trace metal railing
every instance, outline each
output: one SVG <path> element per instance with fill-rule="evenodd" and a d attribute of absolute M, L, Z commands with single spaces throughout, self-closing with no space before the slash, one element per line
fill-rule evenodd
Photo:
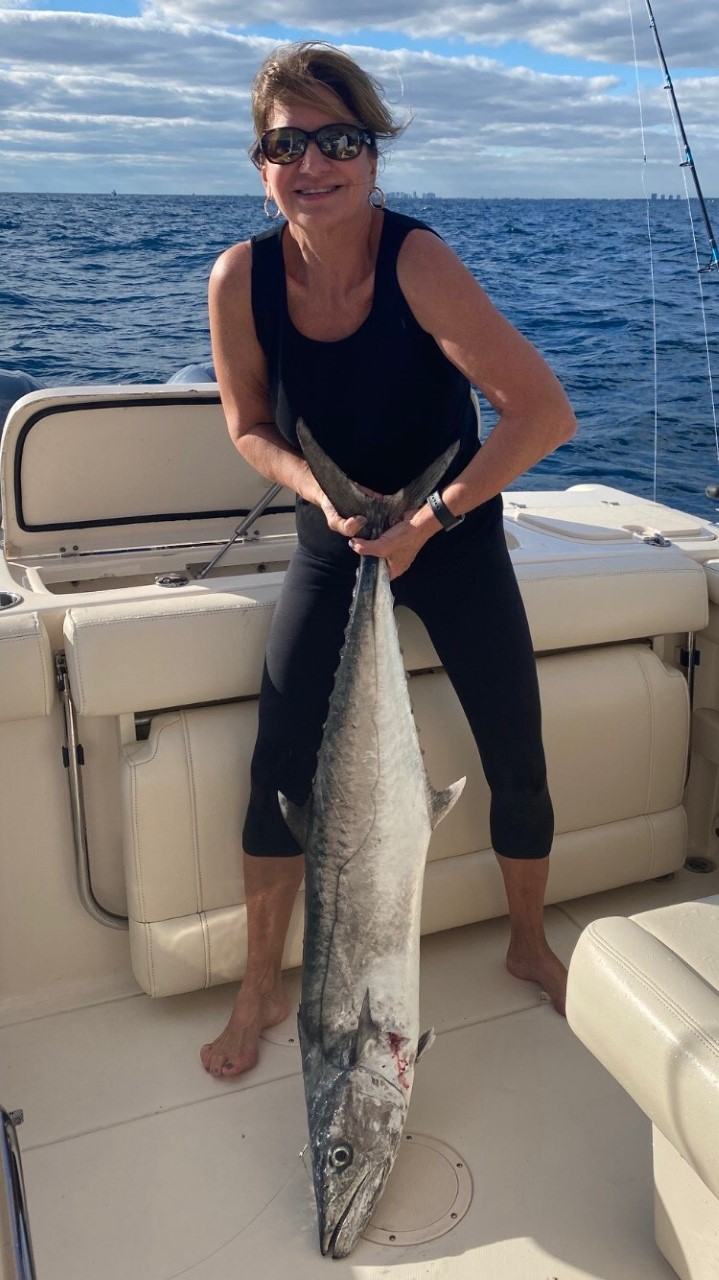
<path fill-rule="evenodd" d="M 21 1158 L 15 1127 L 23 1121 L 22 1111 L 9 1112 L 0 1106 L 0 1169 L 2 1176 L 0 1184 L 0 1277 L 4 1280 L 36 1280 L 36 1274 L 30 1232 Z"/>
<path fill-rule="evenodd" d="M 76 878 L 81 903 L 90 916 L 98 923 L 117 929 L 128 929 L 127 917 L 117 915 L 108 911 L 99 904 L 94 895 L 91 879 L 86 820 L 81 768 L 84 758 L 78 736 L 77 717 L 70 690 L 66 659 L 64 653 L 57 653 L 55 657 L 56 680 L 63 712 L 64 726 L 63 760 L 68 771 L 73 831 Z"/>

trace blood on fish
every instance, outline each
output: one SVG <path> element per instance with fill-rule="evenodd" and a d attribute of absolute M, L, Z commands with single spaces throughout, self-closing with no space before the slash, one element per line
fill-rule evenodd
<path fill-rule="evenodd" d="M 402 1046 L 408 1043 L 407 1038 L 398 1033 L 388 1032 L 388 1038 L 390 1051 L 396 1065 L 400 1082 L 405 1090 L 409 1090 L 411 1086 L 409 1081 L 405 1077 L 411 1066 L 410 1059 L 401 1055 L 401 1050 Z"/>

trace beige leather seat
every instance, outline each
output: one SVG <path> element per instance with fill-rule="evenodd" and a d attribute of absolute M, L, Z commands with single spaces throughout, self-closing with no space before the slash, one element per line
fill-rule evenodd
<path fill-rule="evenodd" d="M 68 671 L 83 735 L 90 724 L 115 718 L 121 737 L 118 786 L 133 969 L 140 984 L 152 995 L 172 994 L 241 977 L 246 954 L 246 910 L 242 875 L 241 838 L 264 647 L 279 583 L 266 582 L 239 593 L 184 588 L 168 598 L 69 609 L 64 626 Z M 650 559 L 639 551 L 622 555 L 518 565 L 539 663 L 545 742 L 557 830 L 547 900 L 556 901 L 663 874 L 683 864 L 686 851 L 686 821 L 682 803 L 688 736 L 687 681 L 638 638 L 665 634 L 706 622 L 706 584 L 700 567 L 678 555 Z M 466 774 L 469 782 L 459 803 L 433 835 L 425 881 L 422 932 L 436 931 L 504 914 L 507 902 L 489 838 L 489 793 L 466 721 L 425 631 L 413 616 L 401 610 L 400 639 L 410 679 L 410 692 L 430 778 L 440 788 Z M 291 922 L 284 963 L 295 966 L 301 959 L 302 899 Z M 153 711 L 148 738 L 136 738 L 134 713 Z"/>
<path fill-rule="evenodd" d="M 651 1119 L 653 1125 L 656 1239 L 659 1247 L 682 1280 L 716 1280 L 719 1275 L 719 897 L 642 913 L 629 919 L 612 918 L 595 921 L 582 934 L 570 967 L 567 1016 L 574 1031 Z"/>

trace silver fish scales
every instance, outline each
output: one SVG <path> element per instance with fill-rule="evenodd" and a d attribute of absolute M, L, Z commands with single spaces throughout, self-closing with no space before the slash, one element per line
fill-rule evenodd
<path fill-rule="evenodd" d="M 391 1171 L 406 1120 L 416 1061 L 433 1036 L 419 1033 L 419 947 L 421 898 L 425 860 L 432 829 L 458 798 L 465 779 L 438 793 L 426 778 L 400 652 L 386 561 L 367 555 L 360 560 L 345 641 L 330 703 L 310 799 L 301 811 L 281 796 L 283 811 L 306 855 L 305 939 L 299 1029 L 321 1253 L 340 1258 L 349 1254 L 370 1219 Z M 456 445 L 408 488 L 386 500 L 366 496 L 328 459 L 301 421 L 297 431 L 311 469 L 341 515 L 365 515 L 362 537 L 376 537 L 402 512 L 421 503 L 446 471 Z"/>

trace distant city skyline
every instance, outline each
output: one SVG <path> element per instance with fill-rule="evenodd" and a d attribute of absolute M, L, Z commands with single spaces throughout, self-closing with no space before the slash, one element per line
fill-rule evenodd
<path fill-rule="evenodd" d="M 419 192 L 421 197 L 641 197 L 646 190 L 660 199 L 683 195 L 685 177 L 644 0 L 623 0 L 599 0 L 591 7 L 560 0 L 486 0 L 439 11 L 426 0 L 411 6 L 401 0 L 390 10 L 378 0 L 357 0 L 351 10 L 308 0 L 265 0 L 262 22 L 240 25 L 236 5 L 228 0 L 46 0 L 44 9 L 32 0 L 14 0 L 0 12 L 0 191 L 259 194 L 259 178 L 246 154 L 251 138 L 249 95 L 254 70 L 270 49 L 287 39 L 323 38 L 342 45 L 381 81 L 398 118 L 412 121 L 382 161 L 381 184 L 390 191 Z M 653 8 L 704 191 L 719 191 L 719 31 L 710 7 L 653 0 Z"/>

